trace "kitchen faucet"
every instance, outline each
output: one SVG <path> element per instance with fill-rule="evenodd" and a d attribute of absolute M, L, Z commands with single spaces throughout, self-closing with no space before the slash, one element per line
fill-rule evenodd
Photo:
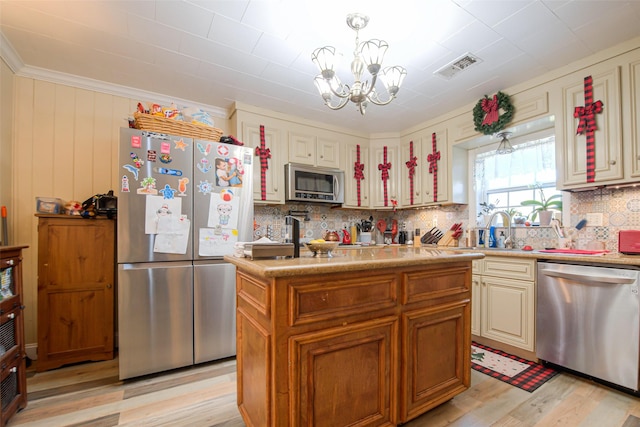
<path fill-rule="evenodd" d="M 506 221 L 508 227 L 507 236 L 504 243 L 506 248 L 513 249 L 512 228 L 511 223 L 512 219 L 509 213 L 505 211 L 497 211 L 492 213 L 485 227 L 485 235 L 489 236 L 488 235 L 488 231 L 493 221 L 494 217 L 498 214 L 502 215 L 503 219 L 503 227 Z"/>

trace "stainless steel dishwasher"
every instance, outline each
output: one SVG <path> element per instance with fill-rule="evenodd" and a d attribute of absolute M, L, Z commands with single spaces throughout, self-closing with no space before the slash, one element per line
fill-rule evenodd
<path fill-rule="evenodd" d="M 536 325 L 536 354 L 540 359 L 637 392 L 639 387 L 640 335 L 640 299 L 638 293 L 640 269 L 632 266 L 592 265 L 582 265 L 553 262 L 538 262 Z"/>

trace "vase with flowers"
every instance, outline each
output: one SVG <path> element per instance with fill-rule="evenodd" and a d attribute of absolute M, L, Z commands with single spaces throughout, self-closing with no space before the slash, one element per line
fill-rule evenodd
<path fill-rule="evenodd" d="M 562 197 L 560 194 L 556 194 L 546 199 L 542 186 L 537 183 L 532 186 L 540 192 L 540 200 L 526 200 L 521 202 L 521 205 L 527 207 L 533 207 L 533 209 L 529 216 L 534 223 L 539 215 L 540 217 L 540 226 L 549 226 L 552 215 L 554 210 L 561 212 L 563 206 L 562 201 Z"/>

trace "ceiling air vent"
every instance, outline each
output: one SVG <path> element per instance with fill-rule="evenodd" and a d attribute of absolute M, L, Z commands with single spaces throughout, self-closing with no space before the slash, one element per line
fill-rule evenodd
<path fill-rule="evenodd" d="M 483 60 L 470 53 L 465 53 L 465 54 L 446 65 L 435 71 L 434 74 L 448 80 L 450 79 L 462 71 L 477 63 L 483 62 L 481 61 Z"/>

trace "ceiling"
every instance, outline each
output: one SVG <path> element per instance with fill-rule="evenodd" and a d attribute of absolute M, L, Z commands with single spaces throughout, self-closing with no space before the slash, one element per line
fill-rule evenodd
<path fill-rule="evenodd" d="M 0 27 L 3 57 L 12 56 L 11 66 L 17 74 L 30 76 L 46 73 L 87 81 L 93 80 L 161 95 L 173 100 L 228 109 L 235 101 L 367 133 L 397 132 L 524 81 L 640 35 L 640 1 L 540 0 L 397 0 L 392 2 L 338 0 L 253 0 L 209 1 L 145 0 L 23 1 L 0 0 Z M 359 32 L 361 40 L 379 38 L 390 43 L 383 65 L 403 65 L 408 73 L 397 98 L 389 106 L 369 106 L 363 118 L 352 103 L 336 112 L 325 107 L 312 81 L 318 71 L 309 58 L 315 48 L 331 44 L 344 55 L 338 74 L 343 82 L 351 83 L 349 69 L 356 34 L 345 23 L 347 13 L 360 12 L 370 16 L 369 26 Z M 468 52 L 482 60 L 447 81 L 433 72 Z"/>

